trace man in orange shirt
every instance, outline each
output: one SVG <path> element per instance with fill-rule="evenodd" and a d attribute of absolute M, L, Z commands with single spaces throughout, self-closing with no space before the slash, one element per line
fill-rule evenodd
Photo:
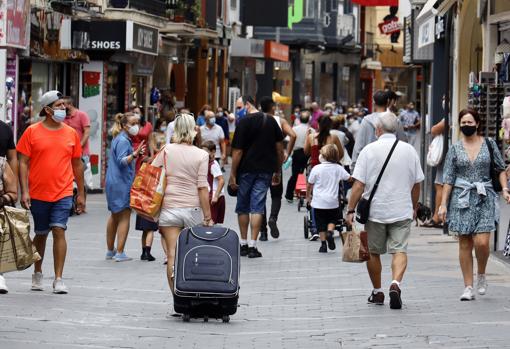
<path fill-rule="evenodd" d="M 75 178 L 78 186 L 77 207 L 78 212 L 85 210 L 83 174 L 83 165 L 81 160 L 82 150 L 79 136 L 74 129 L 62 123 L 66 116 L 65 103 L 60 92 L 53 90 L 45 93 L 41 98 L 42 109 L 40 115 L 46 119 L 32 125 L 25 131 L 17 146 L 20 162 L 19 166 L 21 193 L 21 203 L 24 208 L 31 210 L 34 221 L 35 231 L 34 244 L 42 258 L 41 261 L 35 263 L 34 273 L 32 277 L 32 291 L 43 291 L 43 282 L 42 266 L 48 233 L 52 230 L 53 240 L 55 279 L 53 283 L 53 292 L 59 294 L 65 294 L 69 292 L 62 280 L 62 276 L 67 250 L 67 244 L 65 238 L 65 232 L 72 203 L 73 189 L 73 182 Z"/>

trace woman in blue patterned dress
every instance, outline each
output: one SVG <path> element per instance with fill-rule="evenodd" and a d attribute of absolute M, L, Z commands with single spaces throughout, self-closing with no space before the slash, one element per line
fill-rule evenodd
<path fill-rule="evenodd" d="M 458 142 L 451 146 L 447 154 L 444 166 L 444 183 L 442 201 L 439 211 L 439 215 L 448 225 L 451 234 L 459 237 L 459 259 L 464 279 L 465 289 L 460 299 L 462 301 L 475 300 L 475 293 L 473 289 L 473 264 L 472 251 L 474 247 L 477 260 L 477 289 L 479 296 L 486 293 L 487 285 L 485 270 L 490 252 L 489 248 L 490 234 L 496 230 L 496 225 L 499 220 L 499 198 L 491 183 L 491 158 L 489 145 L 492 149 L 495 169 L 499 175 L 499 181 L 503 189 L 502 194 L 507 202 L 510 202 L 510 196 L 508 192 L 504 161 L 496 143 L 491 139 L 486 139 L 477 133 L 480 122 L 480 118 L 474 110 L 466 109 L 459 113 L 459 123 L 463 138 Z"/>
<path fill-rule="evenodd" d="M 115 123 L 111 131 L 114 138 L 111 145 L 106 176 L 106 194 L 108 209 L 111 213 L 110 217 L 107 224 L 107 249 L 106 259 L 113 259 L 118 262 L 128 261 L 131 260 L 124 252 L 124 248 L 129 230 L 131 209 L 130 208 L 130 190 L 135 174 L 135 168 L 136 158 L 144 153 L 146 147 L 143 140 L 135 151 L 133 148 L 131 138 L 139 133 L 139 119 L 132 113 L 125 113 L 115 115 Z M 117 249 L 115 252 L 114 245 L 117 237 Z"/>

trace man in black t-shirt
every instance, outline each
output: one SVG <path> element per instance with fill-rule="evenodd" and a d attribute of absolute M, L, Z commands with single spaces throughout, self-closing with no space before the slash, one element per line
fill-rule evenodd
<path fill-rule="evenodd" d="M 2 121 L 0 121 L 0 157 L 7 157 L 7 162 L 14 174 L 16 179 L 18 178 L 18 167 L 17 154 L 14 142 L 14 138 L 12 130 L 9 125 Z M 0 294 L 4 294 L 8 292 L 8 289 L 4 278 L 0 272 Z"/>
<path fill-rule="evenodd" d="M 256 243 L 262 223 L 267 193 L 271 183 L 278 184 L 281 180 L 281 172 L 276 170 L 281 168 L 284 156 L 283 147 L 283 133 L 274 118 L 258 111 L 254 106 L 253 97 L 243 97 L 243 102 L 248 114 L 245 118 L 241 119 L 236 128 L 232 144 L 232 167 L 229 182 L 230 189 L 237 190 L 237 199 L 236 212 L 238 216 L 241 238 L 241 256 L 252 258 L 263 257 L 256 247 Z M 251 222 L 251 238 L 248 242 L 248 228 Z"/>

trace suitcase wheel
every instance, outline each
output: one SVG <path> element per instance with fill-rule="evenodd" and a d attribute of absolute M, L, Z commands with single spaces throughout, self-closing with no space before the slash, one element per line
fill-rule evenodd
<path fill-rule="evenodd" d="M 222 318 L 222 322 L 225 323 L 229 323 L 230 319 L 230 316 L 228 315 L 224 315 Z"/>
<path fill-rule="evenodd" d="M 191 318 L 190 314 L 183 314 L 182 316 L 183 322 L 190 322 L 190 318 Z"/>

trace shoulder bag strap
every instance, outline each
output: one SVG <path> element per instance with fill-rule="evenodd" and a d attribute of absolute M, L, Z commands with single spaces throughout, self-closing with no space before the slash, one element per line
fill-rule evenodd
<path fill-rule="evenodd" d="M 488 138 L 485 138 L 485 142 L 488 148 L 490 156 L 491 170 L 491 174 L 494 169 L 494 158 L 492 145 Z"/>
<path fill-rule="evenodd" d="M 395 149 L 399 141 L 398 142 L 398 138 L 393 145 L 385 161 L 374 186 L 371 192 L 370 196 L 368 200 L 369 204 L 372 201 L 379 184 L 383 174 Z"/>

